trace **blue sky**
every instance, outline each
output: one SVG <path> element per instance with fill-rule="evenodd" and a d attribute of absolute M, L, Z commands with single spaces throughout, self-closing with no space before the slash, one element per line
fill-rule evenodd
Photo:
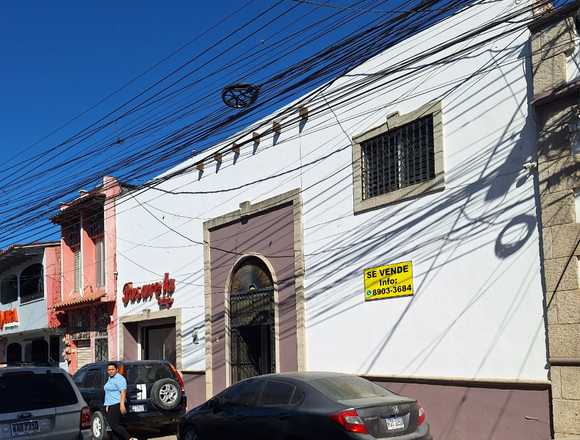
<path fill-rule="evenodd" d="M 195 79 L 182 101 L 194 106 L 203 95 L 210 94 L 202 109 L 221 107 L 219 91 L 224 84 L 237 81 L 241 74 L 282 53 L 275 50 L 267 50 L 268 43 L 284 37 L 312 22 L 311 28 L 298 34 L 293 44 L 306 43 L 305 47 L 250 75 L 246 80 L 258 83 L 281 69 L 297 62 L 349 34 L 364 29 L 372 22 L 392 17 L 396 10 L 415 4 L 420 0 L 321 0 L 312 4 L 300 4 L 293 0 L 232 0 L 159 2 L 148 0 L 35 2 L 22 0 L 3 4 L 0 15 L 0 160 L 5 165 L 0 171 L 0 230 L 0 248 L 12 243 L 46 238 L 46 228 L 40 234 L 26 233 L 28 225 L 16 227 L 10 217 L 17 213 L 26 213 L 39 200 L 72 185 L 69 197 L 81 189 L 73 184 L 83 176 L 99 171 L 111 161 L 123 159 L 184 124 L 194 122 L 205 114 L 193 110 L 187 118 L 178 121 L 171 126 L 123 144 L 122 148 L 97 150 L 100 143 L 123 135 L 125 121 L 115 122 L 102 131 L 54 157 L 44 153 L 119 105 L 244 23 L 249 23 L 213 51 L 206 54 L 187 67 L 195 73 L 187 80 Z M 93 105 L 190 40 L 190 45 L 94 109 Z M 317 20 L 330 19 L 336 15 L 337 19 L 355 19 L 344 26 L 337 26 L 319 38 L 314 38 Z M 176 162 L 187 156 L 193 148 L 202 149 L 206 143 L 185 148 L 173 157 Z M 238 128 L 277 107 L 278 103 L 249 116 Z M 233 17 L 210 32 L 202 32 L 239 8 Z M 67 162 L 74 161 L 92 148 L 97 148 L 91 161 Z M 88 109 L 87 113 L 47 138 L 47 134 Z M 112 174 L 122 177 L 131 174 L 130 166 L 115 168 Z M 168 101 L 165 106 L 158 107 L 156 111 L 170 111 L 179 103 Z M 244 42 L 220 56 L 221 51 L 241 38 Z M 221 65 L 239 61 L 248 56 L 243 64 L 221 69 Z M 316 3 L 327 3 L 334 6 L 354 8 L 349 10 L 317 6 Z M 45 203 L 54 210 L 65 197 Z M 286 97 L 286 101 L 305 92 L 307 86 Z M 40 153 L 44 154 L 40 161 L 27 160 Z M 266 50 L 261 59 L 253 55 L 262 49 Z M 63 163 L 61 167 L 51 171 L 49 167 Z M 268 12 L 254 20 L 259 13 L 268 8 Z M 90 187 L 96 180 L 85 185 Z"/>
<path fill-rule="evenodd" d="M 3 4 L 0 20 L 0 98 L 0 108 L 3 116 L 0 120 L 0 158 L 4 158 L 16 149 L 25 153 L 28 146 L 142 72 L 246 2 L 241 0 L 187 1 L 179 0 L 164 2 L 147 0 L 59 2 L 35 2 L 23 0 Z M 99 107 L 101 111 L 109 110 L 124 97 L 132 96 L 150 80 L 154 80 L 192 55 L 274 2 L 269 0 L 256 0 L 233 19 L 200 39 L 121 94 Z M 101 112 L 95 111 L 52 138 L 53 144 L 63 139 L 67 134 L 90 123 Z M 336 11 L 320 7 L 319 12 L 314 11 L 311 17 L 322 17 Z M 306 12 L 315 9 L 308 5 L 299 5 L 296 11 Z M 269 33 L 263 32 L 252 39 L 251 43 L 257 43 Z M 287 64 L 298 60 L 302 54 L 286 59 Z M 363 20 L 376 18 L 377 14 L 369 13 Z M 287 0 L 283 6 L 293 6 L 293 1 Z M 355 30 L 356 26 L 346 27 L 346 32 Z M 342 4 L 346 5 L 353 2 L 342 0 Z M 240 52 L 231 52 L 234 57 Z M 391 1 L 392 6 L 399 1 Z"/>
<path fill-rule="evenodd" d="M 16 2 L 4 3 L 0 15 L 0 65 L 1 79 L 0 83 L 1 109 L 0 128 L 2 135 L 0 139 L 1 157 L 6 157 L 12 149 L 26 147 L 127 81 L 189 40 L 204 27 L 219 20 L 227 10 L 238 5 L 239 1 L 218 1 L 210 2 L 180 1 L 164 2 L 143 0 L 137 1 L 81 1 L 34 2 L 23 0 Z M 217 36 L 213 33 L 190 48 L 189 53 Z M 175 61 L 184 59 L 188 52 L 184 51 Z M 102 110 L 110 108 L 110 104 L 103 104 Z M 81 121 L 87 123 L 92 119 L 88 117 Z M 52 139 L 59 140 L 65 136 L 61 135 Z M 166 69 L 157 69 L 158 75 Z M 73 130 L 63 130 L 63 134 Z"/>

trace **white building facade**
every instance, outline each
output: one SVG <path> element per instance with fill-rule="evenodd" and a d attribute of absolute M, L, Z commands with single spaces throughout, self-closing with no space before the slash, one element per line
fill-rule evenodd
<path fill-rule="evenodd" d="M 531 166 L 536 152 L 536 130 L 529 101 L 531 75 L 528 29 L 507 32 L 515 23 L 501 24 L 399 70 L 402 63 L 523 7 L 520 1 L 505 0 L 468 9 L 385 51 L 310 99 L 256 124 L 238 137 L 205 152 L 206 161 L 188 163 L 189 171 L 166 181 L 155 190 L 130 194 L 117 211 L 119 354 L 121 359 L 163 358 L 173 361 L 186 377 L 189 402 L 201 402 L 243 377 L 274 371 L 329 370 L 362 375 L 420 400 L 430 416 L 436 438 L 460 439 L 471 430 L 471 438 L 549 438 L 550 426 L 543 291 L 537 212 L 537 183 Z M 373 286 L 364 283 L 373 268 L 386 274 Z M 379 300 L 372 291 L 394 285 Z M 463 56 L 445 58 L 461 49 Z M 376 81 L 363 84 L 374 72 Z M 492 34 L 499 37 L 484 43 Z"/>

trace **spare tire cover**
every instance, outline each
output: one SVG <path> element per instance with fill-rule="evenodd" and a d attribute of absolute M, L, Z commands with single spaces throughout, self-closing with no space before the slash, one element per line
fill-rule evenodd
<path fill-rule="evenodd" d="M 182 391 L 178 382 L 169 378 L 165 378 L 159 380 L 154 383 L 151 389 L 151 398 L 154 404 L 159 408 L 165 410 L 170 410 L 176 408 L 182 400 Z"/>

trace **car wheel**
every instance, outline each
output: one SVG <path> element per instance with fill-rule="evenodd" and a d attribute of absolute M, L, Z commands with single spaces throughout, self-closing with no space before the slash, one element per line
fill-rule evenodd
<path fill-rule="evenodd" d="M 103 440 L 106 436 L 106 432 L 107 426 L 104 415 L 100 411 L 95 411 L 92 416 L 91 429 L 92 438 L 95 440 Z"/>
<path fill-rule="evenodd" d="M 163 410 L 170 410 L 176 408 L 182 400 L 182 392 L 179 383 L 172 379 L 167 378 L 159 380 L 153 384 L 151 391 L 151 398 L 154 404 L 159 408 Z"/>

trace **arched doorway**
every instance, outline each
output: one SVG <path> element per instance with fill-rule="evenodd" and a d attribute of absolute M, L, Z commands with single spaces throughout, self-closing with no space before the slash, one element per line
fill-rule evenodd
<path fill-rule="evenodd" d="M 7 364 L 9 365 L 17 363 L 22 362 L 22 348 L 20 344 L 18 343 L 12 343 L 7 346 L 6 359 Z"/>
<path fill-rule="evenodd" d="M 260 258 L 252 256 L 244 258 L 237 264 L 232 273 L 230 284 L 229 306 L 230 324 L 230 348 L 231 382 L 235 383 L 250 377 L 275 372 L 275 325 L 274 284 L 272 274 L 266 265 Z"/>

